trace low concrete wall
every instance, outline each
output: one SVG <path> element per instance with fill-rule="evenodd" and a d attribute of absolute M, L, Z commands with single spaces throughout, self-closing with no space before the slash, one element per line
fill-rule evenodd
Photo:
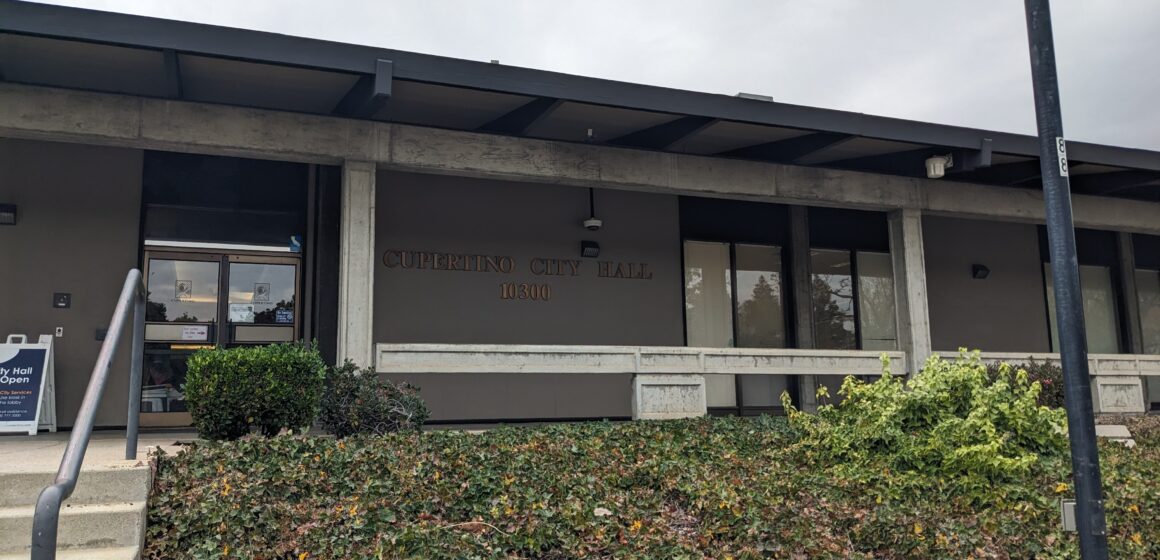
<path fill-rule="evenodd" d="M 377 344 L 376 349 L 376 372 L 393 377 L 402 375 L 422 386 L 422 377 L 429 375 L 498 375 L 526 374 L 538 377 L 545 375 L 633 375 L 632 411 L 634 419 L 660 419 L 702 416 L 706 413 L 704 376 L 716 374 L 789 375 L 876 375 L 882 372 L 881 358 L 884 353 L 893 363 L 905 364 L 904 352 L 777 349 L 604 346 L 402 344 Z M 447 417 L 447 411 L 435 410 L 436 417 Z M 537 395 L 523 394 L 525 398 L 537 399 Z"/>
<path fill-rule="evenodd" d="M 1154 383 L 1160 382 L 1160 355 L 1100 354 L 1088 354 L 1088 362 L 1094 409 L 1096 413 L 1109 414 L 1144 414 L 1147 409 L 1144 379 L 1151 377 Z M 1000 353 L 982 352 L 981 359 L 985 362 L 991 363 L 1004 362 L 1018 365 L 1032 360 L 1061 366 L 1061 358 L 1059 353 Z M 949 356 L 956 354 L 944 351 L 943 355 Z"/>

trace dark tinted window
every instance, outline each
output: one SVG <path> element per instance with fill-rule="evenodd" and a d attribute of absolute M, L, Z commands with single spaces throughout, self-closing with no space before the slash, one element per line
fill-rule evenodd
<path fill-rule="evenodd" d="M 144 161 L 143 194 L 146 239 L 161 240 L 287 245 L 291 236 L 305 234 L 307 190 L 307 166 L 303 164 L 261 160 L 164 152 L 146 152 Z"/>

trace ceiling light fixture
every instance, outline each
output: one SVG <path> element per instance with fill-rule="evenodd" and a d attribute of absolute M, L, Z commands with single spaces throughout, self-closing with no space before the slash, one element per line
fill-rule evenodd
<path fill-rule="evenodd" d="M 583 221 L 582 223 L 585 228 L 591 231 L 598 231 L 602 226 L 602 221 L 595 216 L 594 203 L 594 189 L 590 187 L 589 190 L 590 217 Z"/>
<path fill-rule="evenodd" d="M 926 173 L 928 178 L 933 179 L 942 178 L 945 174 L 946 169 L 954 166 L 952 155 L 948 154 L 939 156 L 938 155 L 929 157 L 925 161 Z"/>

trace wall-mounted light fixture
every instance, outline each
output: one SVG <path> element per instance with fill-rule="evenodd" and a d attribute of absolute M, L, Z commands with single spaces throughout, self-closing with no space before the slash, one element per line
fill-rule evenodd
<path fill-rule="evenodd" d="M 950 154 L 945 155 L 938 155 L 929 157 L 925 161 L 926 174 L 928 178 L 933 179 L 941 178 L 945 175 L 946 169 L 954 166 L 953 156 Z"/>
<path fill-rule="evenodd" d="M 989 268 L 984 265 L 980 264 L 972 264 L 971 271 L 972 269 L 972 278 L 982 280 L 988 278 L 990 272 Z"/>
<path fill-rule="evenodd" d="M 0 225 L 15 225 L 17 222 L 17 205 L 13 204 L 0 204 Z"/>
<path fill-rule="evenodd" d="M 595 258 L 599 256 L 600 250 L 600 246 L 596 241 L 584 240 L 581 243 L 581 256 L 585 258 Z"/>

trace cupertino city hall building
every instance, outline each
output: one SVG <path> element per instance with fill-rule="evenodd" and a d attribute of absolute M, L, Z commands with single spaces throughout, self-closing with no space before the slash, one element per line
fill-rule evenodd
<path fill-rule="evenodd" d="M 930 354 L 980 348 L 985 359 L 1058 360 L 1036 138 L 786 104 L 762 96 L 706 94 L 391 50 L 159 19 L 0 0 L 0 333 L 55 334 L 56 407 L 62 427 L 72 423 L 126 272 L 141 268 L 148 292 L 141 421 L 144 426 L 189 425 L 182 389 L 187 356 L 200 348 L 316 339 L 329 362 L 347 359 L 420 387 L 437 423 L 470 423 L 777 413 L 783 390 L 808 409 L 820 384 L 835 385 L 844 375 L 876 375 L 886 354 L 896 375 L 914 371 Z M 1073 142 L 1067 146 L 1095 405 L 1101 413 L 1140 413 L 1160 407 L 1160 152 Z M 124 338 L 97 425 L 123 427 L 131 344 Z"/>

